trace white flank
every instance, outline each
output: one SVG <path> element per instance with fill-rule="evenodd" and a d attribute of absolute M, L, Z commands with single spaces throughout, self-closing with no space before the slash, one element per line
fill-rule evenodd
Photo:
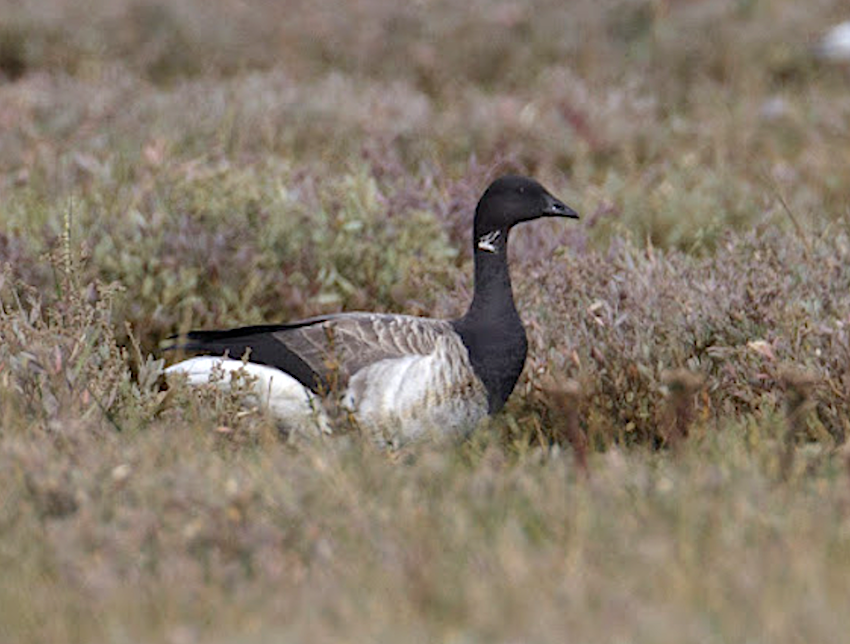
<path fill-rule="evenodd" d="M 249 384 L 252 393 L 244 399 L 246 404 L 268 410 L 286 432 L 307 433 L 330 433 L 330 426 L 319 398 L 295 379 L 281 370 L 258 364 L 220 357 L 202 356 L 182 361 L 164 370 L 167 376 L 178 374 L 186 376 L 188 384 L 195 386 L 213 384 L 225 390 L 229 390 L 234 379 L 244 378 L 244 382 Z"/>
<path fill-rule="evenodd" d="M 427 355 L 413 355 L 379 361 L 360 370 L 352 378 L 343 400 L 343 405 L 353 413 L 360 426 L 368 431 L 377 445 L 397 448 L 409 442 L 429 436 L 434 439 L 455 438 L 468 434 L 487 416 L 487 399 L 483 387 L 475 382 L 473 372 L 459 338 L 454 344 L 447 338 L 440 338 L 433 352 Z"/>

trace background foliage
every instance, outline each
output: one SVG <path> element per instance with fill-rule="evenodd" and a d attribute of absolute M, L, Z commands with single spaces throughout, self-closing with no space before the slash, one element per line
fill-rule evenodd
<path fill-rule="evenodd" d="M 825 28 L 847 17 L 835 0 L 669 0 L 416 2 L 129 1 L 0 1 L 0 577 L 0 640 L 5 642 L 355 640 L 388 641 L 574 641 L 611 642 L 844 641 L 850 563 L 850 465 L 843 446 L 850 421 L 850 71 L 814 59 L 810 47 Z M 390 460 L 349 435 L 324 445 L 288 445 L 263 416 L 244 412 L 232 397 L 159 387 L 162 338 L 182 330 L 286 320 L 329 311 L 367 309 L 440 316 L 460 316 L 471 295 L 470 219 L 476 200 L 491 179 L 506 170 L 534 175 L 583 215 L 582 222 L 539 222 L 517 230 L 510 249 L 515 290 L 531 343 L 529 364 L 505 412 L 467 445 L 419 448 Z"/>

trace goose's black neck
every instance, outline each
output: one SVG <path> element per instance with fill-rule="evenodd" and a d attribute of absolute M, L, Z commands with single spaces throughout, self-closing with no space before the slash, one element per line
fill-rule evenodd
<path fill-rule="evenodd" d="M 508 227 L 482 235 L 476 231 L 474 250 L 475 278 L 473 299 L 467 312 L 462 318 L 454 322 L 454 326 L 468 350 L 473 369 L 488 390 L 489 413 L 494 413 L 502 407 L 512 391 L 524 365 L 527 352 L 527 341 L 524 328 L 514 303 L 507 259 L 507 247 Z"/>
<path fill-rule="evenodd" d="M 465 317 L 484 320 L 501 317 L 508 314 L 516 315 L 507 258 L 507 230 L 500 230 L 475 240 L 474 257 L 474 288 L 473 299 Z"/>

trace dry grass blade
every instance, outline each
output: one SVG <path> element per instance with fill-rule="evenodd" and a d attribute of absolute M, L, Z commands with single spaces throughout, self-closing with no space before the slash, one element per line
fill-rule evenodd
<path fill-rule="evenodd" d="M 792 474 L 797 443 L 806 434 L 806 418 L 815 410 L 816 402 L 813 396 L 818 381 L 813 375 L 795 370 L 786 370 L 782 377 L 786 397 L 785 404 L 786 422 L 787 426 L 784 438 L 784 446 L 780 462 L 780 474 L 783 480 L 787 480 Z"/>
<path fill-rule="evenodd" d="M 689 428 L 694 419 L 694 401 L 695 397 L 704 385 L 704 379 L 699 375 L 685 369 L 678 369 L 662 373 L 661 378 L 668 388 L 669 392 L 669 401 L 662 435 L 666 444 L 674 449 L 678 449 L 683 441 L 688 437 Z"/>
<path fill-rule="evenodd" d="M 576 465 L 584 477 L 589 477 L 588 454 L 589 446 L 587 437 L 580 425 L 579 412 L 582 396 L 582 391 L 578 382 L 555 375 L 549 375 L 537 385 L 545 398 L 539 402 L 543 405 L 551 407 L 555 413 L 549 415 L 548 421 L 552 427 L 552 434 L 556 440 L 563 437 L 571 445 L 574 451 Z"/>

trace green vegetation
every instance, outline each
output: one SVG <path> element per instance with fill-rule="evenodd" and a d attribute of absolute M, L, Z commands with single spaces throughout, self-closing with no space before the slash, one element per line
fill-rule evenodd
<path fill-rule="evenodd" d="M 823 28 L 847 17 L 837 0 L 629 1 L 419 3 L 229 0 L 0 2 L 0 639 L 3 643 L 352 641 L 421 642 L 842 642 L 850 630 L 850 457 L 844 445 L 850 418 L 850 90 L 847 69 L 816 64 L 808 48 Z M 381 455 L 350 433 L 323 444 L 288 444 L 270 422 L 222 393 L 160 388 L 161 344 L 167 335 L 190 329 L 280 321 L 329 311 L 368 309 L 446 316 L 462 314 L 471 292 L 469 225 L 475 202 L 488 181 L 505 170 L 532 174 L 584 215 L 581 222 L 543 222 L 518 230 L 511 243 L 515 292 L 530 335 L 530 360 L 506 411 L 466 444 Z"/>

